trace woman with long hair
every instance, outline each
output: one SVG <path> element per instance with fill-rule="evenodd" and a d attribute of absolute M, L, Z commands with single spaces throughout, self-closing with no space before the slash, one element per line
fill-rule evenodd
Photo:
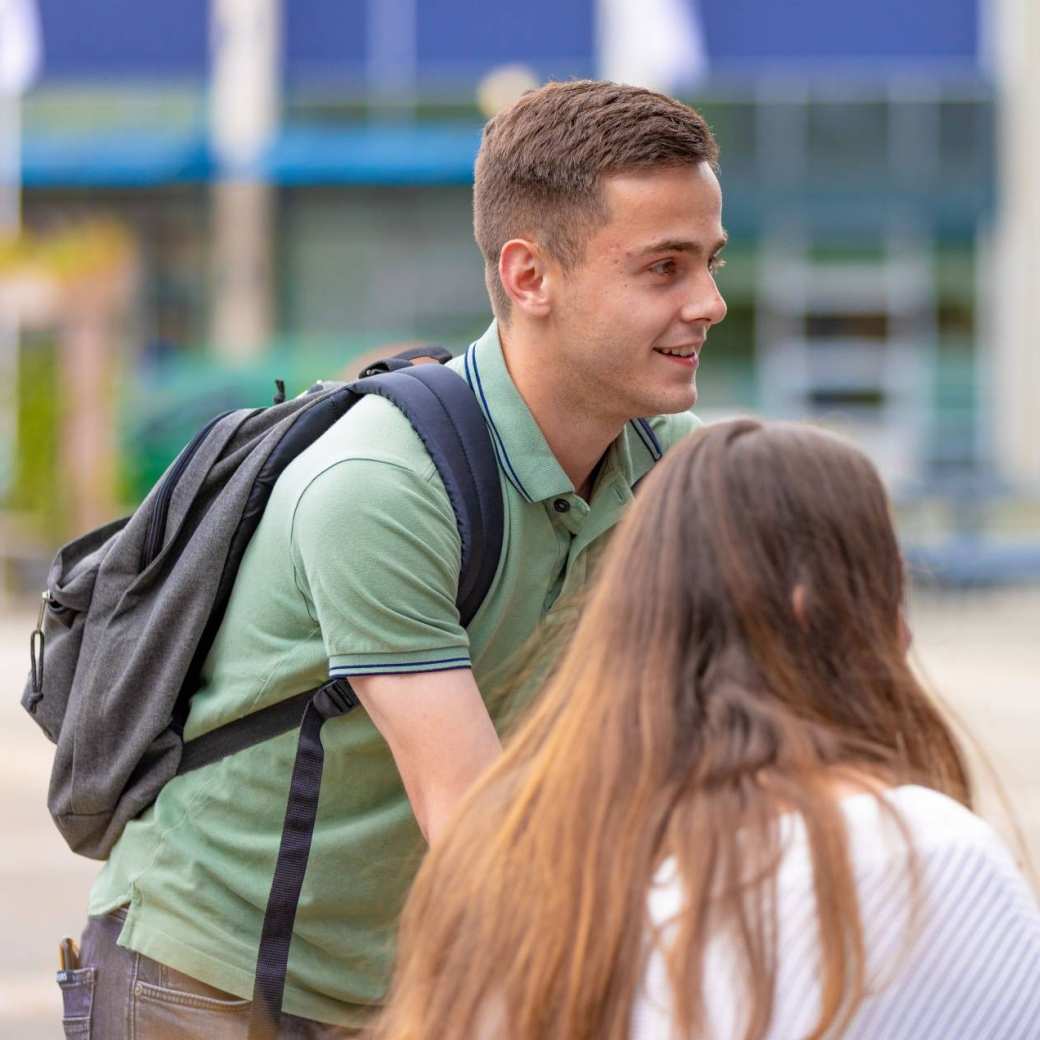
<path fill-rule="evenodd" d="M 672 450 L 649 478 L 612 543 L 572 641 L 541 698 L 421 868 L 401 922 L 398 968 L 389 1003 L 372 1033 L 379 1040 L 619 1040 L 679 1037 L 744 1040 L 845 1036 L 893 1039 L 1040 1038 L 1040 913 L 1030 890 L 995 834 L 971 812 L 972 791 L 962 751 L 907 663 L 903 568 L 882 485 L 871 463 L 852 446 L 813 428 L 742 420 L 706 427 Z"/>

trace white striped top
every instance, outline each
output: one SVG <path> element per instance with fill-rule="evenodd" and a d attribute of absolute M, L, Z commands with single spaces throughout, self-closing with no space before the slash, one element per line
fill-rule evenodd
<path fill-rule="evenodd" d="M 843 1036 L 849 1040 L 1040 1040 L 1040 910 L 1035 897 L 1002 842 L 985 822 L 946 796 L 921 787 L 907 786 L 890 790 L 886 796 L 908 824 L 921 869 L 921 908 L 917 933 L 908 932 L 907 847 L 872 795 L 853 795 L 843 799 L 864 927 L 868 968 L 868 995 Z M 819 1013 L 818 951 L 809 849 L 802 820 L 793 814 L 782 817 L 784 852 L 778 879 L 779 933 L 778 986 L 768 1040 L 797 1040 L 810 1034 Z M 702 1040 L 738 1040 L 742 1035 L 741 987 L 733 949 L 728 941 L 718 940 L 708 947 L 704 987 L 711 1029 Z M 672 1035 L 669 985 L 661 952 L 653 952 L 633 1014 L 632 1040 L 667 1040 Z M 673 860 L 663 864 L 648 898 L 653 924 L 663 927 L 681 911 L 682 895 Z"/>

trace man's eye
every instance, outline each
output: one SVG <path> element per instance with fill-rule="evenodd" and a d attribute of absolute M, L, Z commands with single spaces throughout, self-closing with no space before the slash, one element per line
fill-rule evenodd
<path fill-rule="evenodd" d="M 676 270 L 676 262 L 670 259 L 662 261 L 656 263 L 650 267 L 650 271 L 657 275 L 668 276 L 674 274 Z"/>
<path fill-rule="evenodd" d="M 722 268 L 726 266 L 726 260 L 720 256 L 714 256 L 709 261 L 708 267 L 710 273 L 714 274 Z"/>

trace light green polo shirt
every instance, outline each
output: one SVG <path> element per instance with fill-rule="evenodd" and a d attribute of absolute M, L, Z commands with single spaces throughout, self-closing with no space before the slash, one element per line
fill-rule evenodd
<path fill-rule="evenodd" d="M 530 685 L 499 696 L 506 680 L 532 653 L 517 654 L 538 627 L 540 642 L 574 621 L 573 595 L 585 585 L 610 531 L 632 496 L 632 487 L 667 447 L 698 425 L 691 412 L 629 423 L 607 452 L 588 503 L 577 495 L 508 374 L 495 325 L 450 365 L 469 381 L 485 413 L 499 463 L 505 510 L 503 553 L 490 592 L 467 630 L 462 629 L 455 605 L 461 543 L 447 494 L 421 441 L 402 414 L 382 397 L 366 397 L 287 467 L 279 479 L 244 559 L 187 722 L 187 739 L 337 676 L 471 667 L 496 726 L 532 695 Z M 91 891 L 91 914 L 130 904 L 120 943 L 220 989 L 251 997 L 260 928 L 278 849 L 297 735 L 289 733 L 168 782 L 155 804 L 128 825 Z M 347 1026 L 362 1023 L 366 1008 L 381 1001 L 390 974 L 394 922 L 425 847 L 387 745 L 361 707 L 324 726 L 325 767 L 318 818 L 291 949 L 284 1007 L 288 1013 Z"/>

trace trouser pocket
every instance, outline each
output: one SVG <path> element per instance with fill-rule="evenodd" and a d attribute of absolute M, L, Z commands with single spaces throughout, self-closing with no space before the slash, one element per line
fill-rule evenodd
<path fill-rule="evenodd" d="M 90 1040 L 95 977 L 95 968 L 84 968 L 59 971 L 56 977 L 62 993 L 64 1037 L 79 1040 Z"/>
<path fill-rule="evenodd" d="M 133 1017 L 140 1040 L 159 1038 L 163 1040 L 246 1040 L 251 1001 L 225 992 L 142 956 L 139 960 L 138 976 L 133 988 Z"/>

